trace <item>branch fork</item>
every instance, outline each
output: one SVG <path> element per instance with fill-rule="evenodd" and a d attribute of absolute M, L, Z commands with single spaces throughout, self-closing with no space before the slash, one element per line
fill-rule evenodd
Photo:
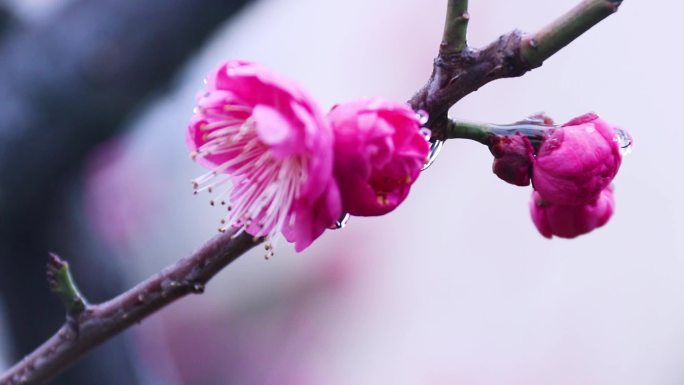
<path fill-rule="evenodd" d="M 544 61 L 601 21 L 618 10 L 623 0 L 584 0 L 572 9 L 536 33 L 525 34 L 517 30 L 504 35 L 484 48 L 480 49 L 469 47 L 466 42 L 468 20 L 467 11 L 467 0 L 449 0 L 443 40 L 437 57 L 434 62 L 433 72 L 426 85 L 409 100 L 409 104 L 417 111 L 424 110 L 429 114 L 428 126 L 432 131 L 434 140 L 448 140 L 448 110 L 464 97 L 495 79 L 518 77 L 533 69 L 541 66 Z"/>

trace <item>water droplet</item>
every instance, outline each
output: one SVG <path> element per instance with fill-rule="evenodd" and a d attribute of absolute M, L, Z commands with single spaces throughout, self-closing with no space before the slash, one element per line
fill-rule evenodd
<path fill-rule="evenodd" d="M 334 230 L 335 230 L 344 228 L 347 224 L 350 218 L 350 214 L 348 213 L 343 213 L 340 217 L 333 225 L 328 228 Z"/>
<path fill-rule="evenodd" d="M 418 110 L 416 113 L 417 116 L 420 124 L 423 125 L 424 125 L 428 122 L 429 118 L 429 114 L 424 110 Z"/>
<path fill-rule="evenodd" d="M 633 147 L 633 140 L 630 134 L 626 131 L 622 129 L 618 128 L 615 135 L 614 139 L 617 143 L 620 149 L 621 156 L 629 155 L 632 151 Z"/>
<path fill-rule="evenodd" d="M 196 294 L 200 294 L 204 293 L 205 289 L 205 285 L 202 283 L 196 282 L 198 283 L 194 283 L 192 287 L 192 292 Z"/>
<path fill-rule="evenodd" d="M 427 159 L 421 171 L 423 171 L 430 167 L 434 163 L 441 151 L 444 143 L 444 141 L 440 140 L 435 140 L 430 142 L 430 148 Z"/>
<path fill-rule="evenodd" d="M 424 137 L 426 141 L 429 141 L 431 137 L 431 130 L 426 127 L 421 127 L 420 130 L 420 134 Z"/>

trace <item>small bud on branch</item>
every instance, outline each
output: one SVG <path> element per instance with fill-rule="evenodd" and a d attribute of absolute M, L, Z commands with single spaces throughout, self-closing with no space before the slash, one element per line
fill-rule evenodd
<path fill-rule="evenodd" d="M 48 284 L 52 292 L 56 294 L 62 302 L 67 312 L 68 316 L 74 317 L 81 313 L 86 309 L 87 305 L 86 301 L 79 291 L 70 272 L 69 266 L 67 262 L 60 258 L 57 254 L 50 252 L 46 272 Z"/>

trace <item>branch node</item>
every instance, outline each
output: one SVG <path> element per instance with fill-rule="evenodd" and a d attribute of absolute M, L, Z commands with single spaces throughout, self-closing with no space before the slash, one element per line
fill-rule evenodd
<path fill-rule="evenodd" d="M 524 61 L 520 53 L 523 42 L 523 33 L 519 30 L 515 30 L 510 33 L 501 36 L 499 40 L 499 44 L 495 46 L 498 51 L 502 62 L 505 66 L 505 72 L 498 77 L 517 77 L 521 76 L 533 68 Z M 536 46 L 537 42 L 535 41 L 534 45 Z"/>
<path fill-rule="evenodd" d="M 57 295 L 62 302 L 67 312 L 67 322 L 72 326 L 77 326 L 77 320 L 79 315 L 85 311 L 88 305 L 86 300 L 79 291 L 73 279 L 67 262 L 60 258 L 57 254 L 50 251 L 46 274 L 49 287 L 51 291 Z"/>

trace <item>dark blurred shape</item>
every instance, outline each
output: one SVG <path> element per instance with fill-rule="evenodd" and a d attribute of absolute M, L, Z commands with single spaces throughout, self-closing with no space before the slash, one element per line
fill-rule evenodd
<path fill-rule="evenodd" d="M 53 15 L 51 20 L 36 26 L 23 27 L 10 23 L 0 43 L 0 287 L 7 308 L 15 359 L 36 347 L 59 327 L 65 314 L 48 290 L 44 271 L 47 250 L 55 250 L 70 261 L 85 295 L 95 301 L 110 297 L 124 289 L 119 270 L 97 241 L 79 238 L 92 236 L 73 197 L 79 186 L 73 185 L 84 158 L 93 147 L 121 131 L 127 119 L 172 80 L 173 76 L 220 24 L 251 0 L 148 0 L 142 1 L 108 0 L 75 0 Z M 138 384 L 123 338 L 109 343 L 54 383 L 89 384 Z"/>
<path fill-rule="evenodd" d="M 16 21 L 12 14 L 5 4 L 0 3 L 0 39 L 7 28 Z"/>

